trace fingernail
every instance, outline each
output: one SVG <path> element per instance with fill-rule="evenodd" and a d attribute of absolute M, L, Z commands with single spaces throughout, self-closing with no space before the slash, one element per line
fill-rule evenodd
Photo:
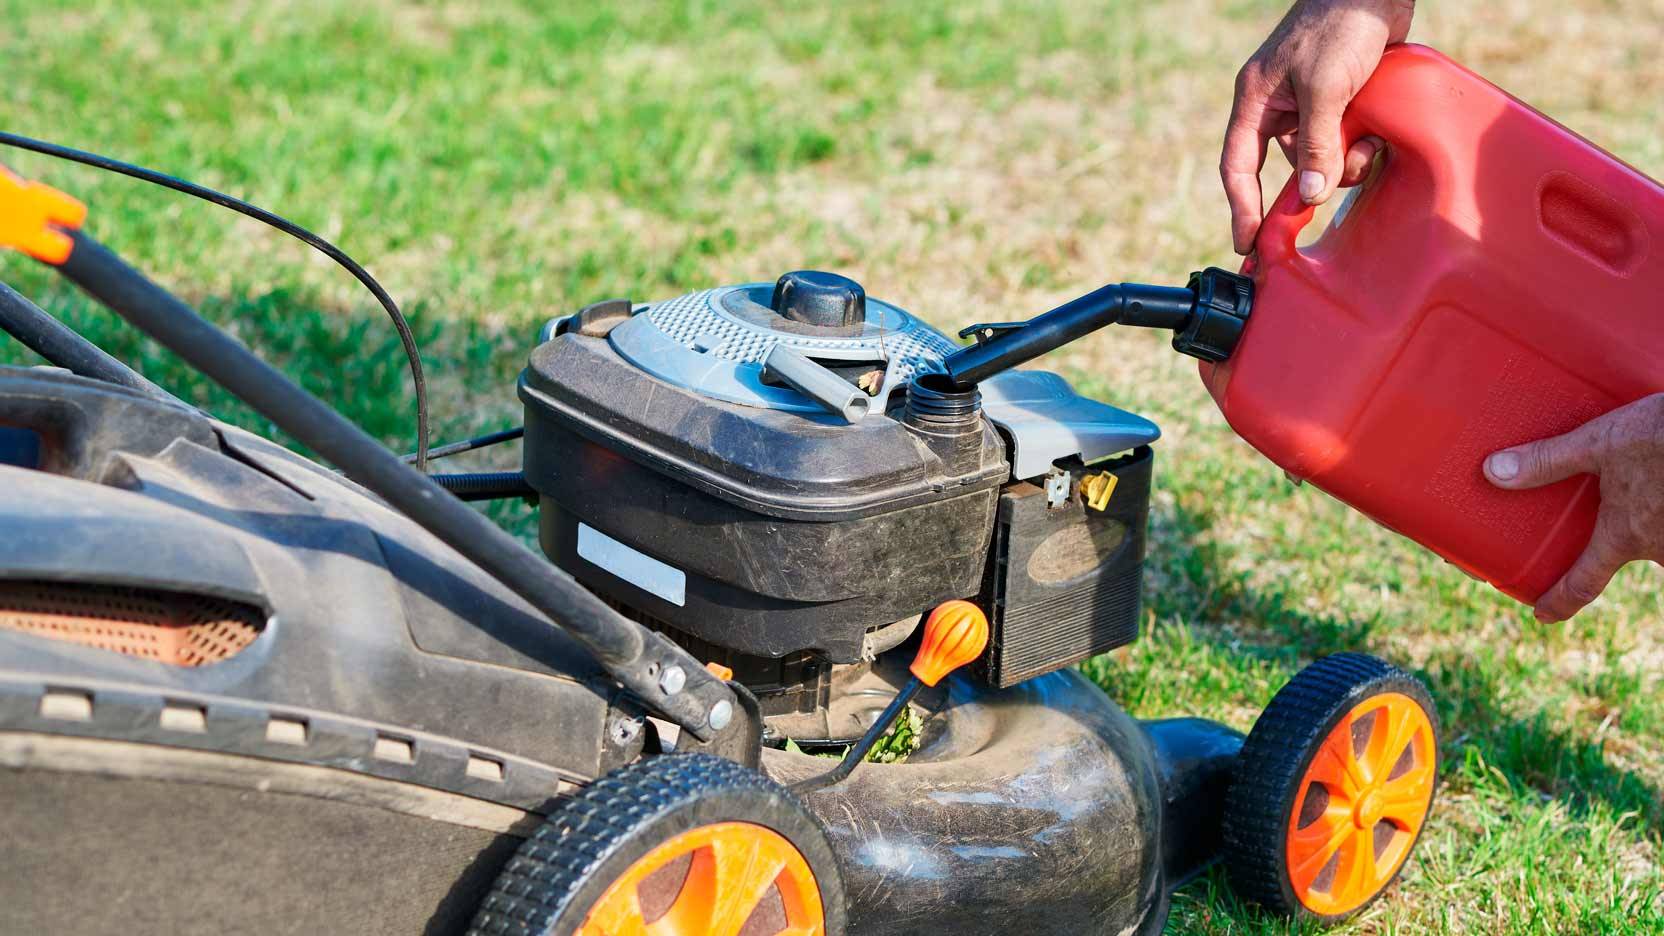
<path fill-rule="evenodd" d="M 1299 184 L 1299 191 L 1303 200 L 1310 201 L 1322 194 L 1326 183 L 1324 175 L 1320 172 L 1313 170 L 1305 170 L 1300 173 Z"/>
<path fill-rule="evenodd" d="M 1504 481 L 1513 480 L 1518 474 L 1520 466 L 1519 456 L 1511 452 L 1503 452 L 1491 455 L 1487 461 L 1488 472 L 1496 479 Z"/>

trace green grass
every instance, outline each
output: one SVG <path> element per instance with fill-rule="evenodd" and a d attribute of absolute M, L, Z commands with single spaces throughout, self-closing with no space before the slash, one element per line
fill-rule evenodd
<path fill-rule="evenodd" d="M 437 440 L 514 424 L 513 378 L 541 321 L 613 294 L 644 299 L 811 266 L 838 269 L 941 325 L 1023 317 L 1110 279 L 1167 281 L 1228 257 L 1224 207 L 1213 168 L 1233 71 L 1278 16 L 1273 2 L 854 2 L 832 5 L 720 2 L 529 5 L 452 3 L 59 4 L 4 1 L 7 74 L 0 126 L 154 165 L 255 200 L 323 233 L 362 259 L 410 310 L 431 376 Z M 1440 810 L 1402 884 L 1342 933 L 1621 933 L 1664 930 L 1658 851 L 1664 819 L 1663 593 L 1656 568 L 1630 568 L 1597 607 L 1569 624 L 1551 626 L 1310 489 L 1298 489 L 1230 435 L 1188 368 L 1151 335 L 1098 335 L 1049 361 L 1089 391 L 1161 421 L 1145 640 L 1086 669 L 1136 715 L 1208 714 L 1245 729 L 1282 681 L 1315 656 L 1342 648 L 1373 651 L 1419 672 L 1434 690 L 1445 732 Z M 393 334 L 366 293 L 302 247 L 215 208 L 118 178 L 8 152 L 2 162 L 82 196 L 92 205 L 91 229 L 395 448 L 410 448 L 412 401 Z M 1642 0 L 1529 0 L 1512 4 L 1424 5 L 1416 32 L 1654 175 L 1663 175 L 1664 21 Z M 257 431 L 269 427 L 25 260 L 3 258 L 1 277 L 182 395 Z M 1217 872 L 1180 892 L 1173 932 L 1280 933 L 1289 927 L 1235 901 Z M 513 463 L 512 448 L 458 463 Z M 0 359 L 29 360 L 5 343 Z"/>

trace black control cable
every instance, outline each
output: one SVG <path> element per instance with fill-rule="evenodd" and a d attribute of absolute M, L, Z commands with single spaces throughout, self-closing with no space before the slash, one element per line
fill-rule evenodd
<path fill-rule="evenodd" d="M 425 379 L 416 340 L 407 320 L 393 299 L 374 277 L 341 249 L 308 230 L 273 213 L 243 200 L 165 173 L 100 155 L 7 132 L 0 131 L 0 144 L 82 164 L 131 177 L 203 199 L 271 226 L 305 243 L 329 257 L 350 273 L 371 292 L 386 312 L 398 333 L 410 370 L 416 400 L 417 444 L 414 461 L 419 470 L 426 471 L 429 454 L 429 422 Z"/>
<path fill-rule="evenodd" d="M 524 437 L 524 427 L 516 427 L 434 447 L 427 453 L 430 461 L 518 439 Z M 419 453 L 411 453 L 401 456 L 406 463 L 416 463 Z"/>

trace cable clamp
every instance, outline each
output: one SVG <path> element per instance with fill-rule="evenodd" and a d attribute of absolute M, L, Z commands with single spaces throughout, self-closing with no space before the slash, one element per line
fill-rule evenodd
<path fill-rule="evenodd" d="M 977 344 L 981 345 L 1005 333 L 1019 330 L 1025 327 L 1030 323 L 1023 322 L 983 323 L 974 324 L 961 329 L 957 335 L 962 338 L 974 336 Z"/>

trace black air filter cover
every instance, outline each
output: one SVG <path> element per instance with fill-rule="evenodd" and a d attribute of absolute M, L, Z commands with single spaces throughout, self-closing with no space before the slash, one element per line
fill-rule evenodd
<path fill-rule="evenodd" d="M 1109 471 L 1117 481 L 1105 510 L 1092 509 L 1075 491 L 1060 506 L 1050 507 L 1044 489 L 1028 482 L 1008 485 L 1001 494 L 989 569 L 980 603 L 990 611 L 991 646 L 977 667 L 987 683 L 1004 688 L 1126 644 L 1136 639 L 1141 607 L 1141 585 L 1152 466 L 1152 451 L 1146 446 L 1124 457 L 1073 471 L 1077 479 Z"/>

